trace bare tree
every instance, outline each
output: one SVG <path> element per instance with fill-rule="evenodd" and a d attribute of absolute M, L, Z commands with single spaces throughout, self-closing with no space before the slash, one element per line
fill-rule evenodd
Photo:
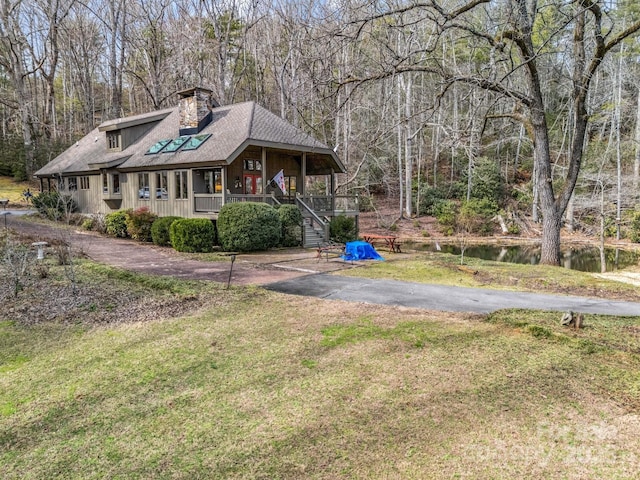
<path fill-rule="evenodd" d="M 475 47 L 494 55 L 500 68 L 495 73 L 482 62 L 472 71 L 464 72 L 452 70 L 450 65 L 439 62 L 436 56 L 417 62 L 415 54 L 403 55 L 398 51 L 393 52 L 393 61 L 373 72 L 355 71 L 349 77 L 339 79 L 341 85 L 360 84 L 407 72 L 421 71 L 437 73 L 448 86 L 463 83 L 491 92 L 500 99 L 513 105 L 511 118 L 524 123 L 531 129 L 534 145 L 535 181 L 539 194 L 543 228 L 541 263 L 555 265 L 560 265 L 560 234 L 563 216 L 574 189 L 581 166 L 588 121 L 587 98 L 592 79 L 606 56 L 625 39 L 637 34 L 640 29 L 640 18 L 622 27 L 611 20 L 606 11 L 608 3 L 601 0 L 579 0 L 574 2 L 513 0 L 494 4 L 488 0 L 469 0 L 450 9 L 444 4 L 435 0 L 427 0 L 371 13 L 367 12 L 350 26 L 350 33 L 356 40 L 366 33 L 366 27 L 392 17 L 411 11 L 423 21 L 435 24 L 440 32 L 449 30 L 463 33 Z M 553 54 L 569 59 L 571 70 L 566 77 L 569 82 L 573 121 L 571 145 L 564 174 L 554 179 L 553 164 L 548 119 L 549 99 L 545 91 L 545 59 Z M 550 23 L 546 12 L 552 7 L 557 14 L 547 29 L 540 29 L 537 25 Z"/>

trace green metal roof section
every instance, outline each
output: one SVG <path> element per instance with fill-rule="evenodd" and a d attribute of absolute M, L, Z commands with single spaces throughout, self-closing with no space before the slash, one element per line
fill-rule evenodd
<path fill-rule="evenodd" d="M 212 134 L 200 134 L 191 137 L 184 145 L 182 148 L 183 151 L 191 150 L 195 150 L 199 148 Z"/>
<path fill-rule="evenodd" d="M 166 140 L 161 140 L 154 144 L 146 153 L 147 154 L 156 154 L 158 153 L 169 144 L 172 140 L 173 139 L 164 139 Z"/>

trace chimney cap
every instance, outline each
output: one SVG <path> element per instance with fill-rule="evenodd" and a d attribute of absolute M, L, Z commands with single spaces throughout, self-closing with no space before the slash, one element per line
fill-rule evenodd
<path fill-rule="evenodd" d="M 193 95 L 196 91 L 204 92 L 205 93 L 211 94 L 214 92 L 211 90 L 206 88 L 200 87 L 193 87 L 188 89 L 187 89 L 177 92 L 178 95 L 182 98 L 188 97 Z"/>

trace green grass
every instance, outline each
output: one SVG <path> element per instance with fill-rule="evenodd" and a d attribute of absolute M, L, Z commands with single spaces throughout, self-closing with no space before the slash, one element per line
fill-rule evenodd
<path fill-rule="evenodd" d="M 10 177 L 0 176 L 0 199 L 9 199 L 10 202 L 14 204 L 20 203 L 25 204 L 22 194 L 27 188 L 31 188 L 33 192 L 33 186 L 28 183 L 30 182 L 16 182 Z"/>
<path fill-rule="evenodd" d="M 206 307 L 189 316 L 103 326 L 51 324 L 25 326 L 9 321 L 0 322 L 0 475 L 3 479 L 100 478 L 323 478 L 634 478 L 639 468 L 640 361 L 636 352 L 640 318 L 586 316 L 586 328 L 578 332 L 559 326 L 559 313 L 506 311 L 486 317 L 290 297 L 256 288 L 217 289 L 195 282 L 164 281 L 83 264 L 82 275 L 116 281 L 124 289 L 160 289 L 157 295 L 207 295 Z"/>

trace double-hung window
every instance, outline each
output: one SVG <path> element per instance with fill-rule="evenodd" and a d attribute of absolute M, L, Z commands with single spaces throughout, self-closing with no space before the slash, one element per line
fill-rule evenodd
<path fill-rule="evenodd" d="M 138 173 L 138 198 L 144 200 L 149 200 L 150 196 L 150 190 L 149 173 Z"/>
<path fill-rule="evenodd" d="M 166 171 L 156 172 L 156 189 L 155 198 L 162 200 L 168 200 L 168 174 Z"/>
<path fill-rule="evenodd" d="M 188 190 L 187 171 L 175 171 L 175 195 L 176 199 L 188 199 Z"/>

